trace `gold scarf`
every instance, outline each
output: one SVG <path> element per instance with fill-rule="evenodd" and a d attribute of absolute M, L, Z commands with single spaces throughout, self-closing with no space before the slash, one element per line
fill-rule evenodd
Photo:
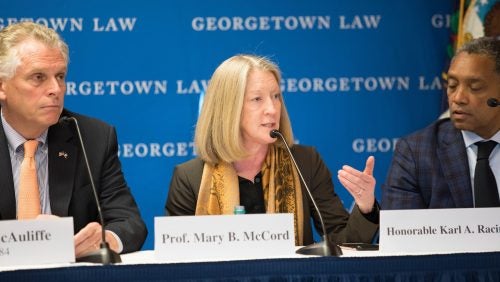
<path fill-rule="evenodd" d="M 262 176 L 262 183 L 266 208 L 267 213 L 294 213 L 295 244 L 299 246 L 303 245 L 303 210 L 302 195 L 300 181 L 298 174 L 287 152 L 282 148 L 272 145 L 269 149 L 261 170 Z M 238 177 L 235 170 L 231 164 L 222 162 L 214 166 L 205 163 L 202 175 L 196 209 L 196 215 L 210 215 L 233 214 L 234 205 L 235 206 L 240 204 L 239 193 L 239 184 Z"/>

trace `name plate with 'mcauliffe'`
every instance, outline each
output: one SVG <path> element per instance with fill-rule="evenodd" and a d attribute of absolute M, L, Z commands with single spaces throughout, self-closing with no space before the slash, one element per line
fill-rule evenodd
<path fill-rule="evenodd" d="M 155 256 L 158 260 L 181 261 L 201 261 L 252 258 L 293 257 L 295 249 L 295 240 L 292 214 L 247 214 L 243 215 L 190 216 L 171 216 L 155 218 Z"/>
<path fill-rule="evenodd" d="M 19 265 L 34 265 L 51 263 L 74 262 L 75 256 L 73 234 L 73 217 L 67 217 L 65 218 L 26 220 L 10 220 L 0 221 L 0 265 L 4 266 Z"/>
<path fill-rule="evenodd" d="M 411 210 L 382 210 L 380 216 L 380 252 L 397 253 L 435 254 L 439 253 L 484 252 L 500 251 L 500 208 L 469 208 L 465 209 L 433 209 Z"/>

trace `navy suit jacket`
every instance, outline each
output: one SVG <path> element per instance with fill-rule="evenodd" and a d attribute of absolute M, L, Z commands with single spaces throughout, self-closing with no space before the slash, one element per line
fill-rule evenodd
<path fill-rule="evenodd" d="M 117 142 L 116 133 L 114 128 L 98 120 L 66 111 L 62 115 L 77 117 L 86 149 L 95 185 L 97 189 L 105 223 L 106 229 L 114 232 L 121 238 L 124 253 L 139 250 L 145 239 L 147 231 L 136 204 L 125 181 L 117 153 Z M 48 167 L 49 195 L 52 214 L 63 217 L 73 216 L 75 234 L 90 222 L 100 222 L 94 198 L 75 127 L 72 122 L 57 123 L 49 128 L 47 137 L 48 147 Z M 0 220 L 16 219 L 16 202 L 11 163 L 7 141 L 0 119 Z M 67 159 L 58 153 L 67 153 Z"/>
<path fill-rule="evenodd" d="M 435 122 L 426 128 L 399 140 L 396 146 L 391 166 L 385 183 L 382 189 L 382 209 L 415 209 L 438 208 L 468 208 L 473 207 L 472 187 L 466 150 L 461 131 L 455 128 L 449 119 L 442 119 Z"/>

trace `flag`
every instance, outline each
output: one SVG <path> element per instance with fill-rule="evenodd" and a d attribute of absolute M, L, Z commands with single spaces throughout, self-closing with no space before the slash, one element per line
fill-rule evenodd
<path fill-rule="evenodd" d="M 500 0 L 472 0 L 468 7 L 464 16 L 461 34 L 459 34 L 459 47 L 463 44 L 473 39 L 485 36 L 496 36 L 500 35 Z"/>

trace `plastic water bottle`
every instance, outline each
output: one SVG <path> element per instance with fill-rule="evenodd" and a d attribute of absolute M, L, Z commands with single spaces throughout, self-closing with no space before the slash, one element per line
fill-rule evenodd
<path fill-rule="evenodd" d="M 244 214 L 246 213 L 245 208 L 244 206 L 238 205 L 234 207 L 234 214 L 237 215 Z"/>

